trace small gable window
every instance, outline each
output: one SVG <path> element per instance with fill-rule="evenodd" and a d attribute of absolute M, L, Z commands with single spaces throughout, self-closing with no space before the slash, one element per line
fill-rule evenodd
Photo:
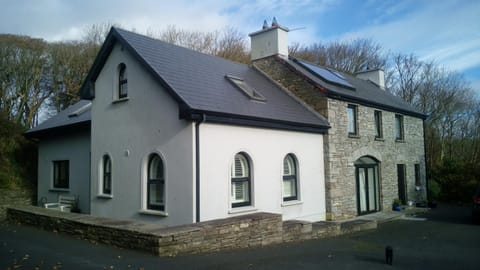
<path fill-rule="evenodd" d="M 147 208 L 153 210 L 165 211 L 165 190 L 164 167 L 163 162 L 158 154 L 151 154 L 148 161 L 148 171 L 147 194 Z"/>
<path fill-rule="evenodd" d="M 289 154 L 284 158 L 283 167 L 283 201 L 289 201 L 298 199 L 297 192 L 297 169 L 295 157 L 291 154 Z"/>
<path fill-rule="evenodd" d="M 126 65 L 123 63 L 121 63 L 118 68 L 118 97 L 119 99 L 126 98 L 128 95 L 128 85 L 127 74 Z"/>
<path fill-rule="evenodd" d="M 111 195 L 112 191 L 112 167 L 111 160 L 109 155 L 104 155 L 103 158 L 103 182 L 103 186 L 102 190 L 103 194 Z"/>
<path fill-rule="evenodd" d="M 231 170 L 231 196 L 232 208 L 243 206 L 251 205 L 251 178 L 250 165 L 246 154 L 242 153 L 239 153 L 235 155 Z"/>
<path fill-rule="evenodd" d="M 263 96 L 257 91 L 249 85 L 241 78 L 229 75 L 224 76 L 244 94 L 252 100 L 265 102 L 266 98 Z"/>

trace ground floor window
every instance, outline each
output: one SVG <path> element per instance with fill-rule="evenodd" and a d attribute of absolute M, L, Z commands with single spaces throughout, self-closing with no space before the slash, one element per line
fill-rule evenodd
<path fill-rule="evenodd" d="M 56 160 L 58 161 L 53 161 L 53 188 L 64 189 L 68 189 L 69 187 L 69 160 Z"/>
<path fill-rule="evenodd" d="M 106 194 L 111 195 L 112 187 L 112 183 L 111 160 L 109 155 L 104 155 L 103 158 L 103 186 L 102 190 L 103 194 Z"/>
<path fill-rule="evenodd" d="M 297 163 L 294 154 L 289 154 L 284 158 L 283 167 L 283 201 L 289 201 L 298 199 L 297 190 L 297 180 L 298 176 L 297 169 Z"/>
<path fill-rule="evenodd" d="M 235 155 L 231 170 L 231 198 L 232 208 L 251 205 L 251 173 L 250 164 L 247 155 L 244 153 L 239 153 Z"/>
<path fill-rule="evenodd" d="M 164 166 L 162 160 L 158 154 L 151 154 L 148 161 L 148 165 L 147 188 L 147 209 L 165 211 L 165 189 Z"/>

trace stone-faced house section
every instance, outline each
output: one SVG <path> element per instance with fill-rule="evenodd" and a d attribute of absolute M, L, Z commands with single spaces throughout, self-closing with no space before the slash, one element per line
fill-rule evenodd
<path fill-rule="evenodd" d="M 354 76 L 288 56 L 286 35 L 289 29 L 276 25 L 250 34 L 253 66 L 284 88 L 293 95 L 318 112 L 328 120 L 331 127 L 324 140 L 327 220 L 343 219 L 378 211 L 391 209 L 392 201 L 399 197 L 403 202 L 423 200 L 425 193 L 425 158 L 423 121 L 426 116 L 398 98 L 385 91 L 383 70 L 368 70 Z M 270 44 L 280 44 L 278 51 L 263 49 Z M 282 37 L 277 40 L 270 40 L 278 37 Z"/>
<path fill-rule="evenodd" d="M 137 219 L 164 225 L 176 225 L 229 217 L 260 211 L 282 214 L 284 219 L 325 220 L 325 194 L 323 148 L 323 137 L 329 126 L 324 118 L 304 105 L 252 67 L 197 52 L 116 28 L 112 28 L 82 87 L 82 98 L 91 104 L 89 110 L 91 128 L 81 148 L 87 157 L 80 161 L 84 167 L 82 177 L 73 176 L 75 166 L 79 166 L 74 158 L 75 152 L 68 156 L 43 156 L 50 151 L 69 152 L 68 145 L 47 144 L 47 150 L 40 152 L 39 160 L 69 160 L 70 186 L 61 190 L 52 189 L 47 192 L 68 192 L 75 195 L 81 192 L 82 211 L 93 215 L 123 219 Z M 52 181 L 52 175 L 40 173 L 39 185 L 43 187 Z M 39 162 L 39 171 L 51 170 L 52 164 Z M 88 189 L 88 199 L 84 192 L 73 188 L 78 185 Z M 61 133 L 54 135 L 63 140 L 69 139 Z M 48 201 L 56 200 L 52 194 Z"/>

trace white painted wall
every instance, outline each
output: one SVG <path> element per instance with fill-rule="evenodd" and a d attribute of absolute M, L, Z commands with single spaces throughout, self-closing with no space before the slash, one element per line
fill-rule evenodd
<path fill-rule="evenodd" d="M 258 211 L 262 211 L 283 214 L 283 219 L 298 219 L 316 221 L 325 219 L 325 194 L 323 148 L 323 135 L 316 134 L 234 126 L 203 123 L 200 127 L 200 150 L 201 162 L 200 166 L 201 182 L 201 221 L 223 218 Z M 237 152 L 246 152 L 252 160 L 253 190 L 253 207 L 231 208 L 230 195 L 230 170 L 234 157 Z M 283 159 L 288 153 L 292 153 L 297 157 L 299 169 L 300 200 L 289 202 L 283 205 L 282 192 L 282 181 Z"/>
<path fill-rule="evenodd" d="M 78 196 L 79 200 L 79 207 L 83 213 L 89 213 L 90 207 L 90 192 L 89 188 L 90 172 L 90 135 L 88 131 L 72 134 L 42 139 L 40 141 L 38 149 L 38 184 L 37 188 L 39 201 L 46 197 L 47 202 L 58 202 L 58 195 L 73 196 Z M 69 189 L 65 190 L 53 189 L 53 160 L 69 160 Z"/>
<path fill-rule="evenodd" d="M 92 215 L 123 219 L 135 219 L 167 225 L 174 225 L 192 223 L 194 219 L 194 124 L 179 119 L 178 105 L 166 91 L 160 87 L 158 83 L 127 51 L 116 45 L 105 64 L 95 84 L 96 93 L 92 105 L 92 162 L 91 173 Z M 169 216 L 163 216 L 156 212 L 144 211 L 146 198 L 146 164 L 148 156 L 153 152 L 158 153 L 164 160 L 166 187 L 166 212 Z M 112 197 L 100 196 L 100 164 L 104 154 L 109 154 L 112 160 Z M 127 67 L 128 87 L 128 101 L 112 103 L 116 98 L 117 68 L 120 63 L 125 63 Z"/>

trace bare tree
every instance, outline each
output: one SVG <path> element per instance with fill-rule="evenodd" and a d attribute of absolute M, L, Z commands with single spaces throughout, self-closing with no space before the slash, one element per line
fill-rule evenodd
<path fill-rule="evenodd" d="M 29 127 L 33 126 L 38 117 L 38 112 L 44 101 L 50 97 L 52 93 L 48 80 L 48 74 L 45 67 L 48 60 L 47 49 L 47 43 L 40 39 L 34 39 L 22 36 L 4 35 L 0 35 L 0 101 L 0 108 L 7 112 L 11 120 L 24 126 Z"/>

